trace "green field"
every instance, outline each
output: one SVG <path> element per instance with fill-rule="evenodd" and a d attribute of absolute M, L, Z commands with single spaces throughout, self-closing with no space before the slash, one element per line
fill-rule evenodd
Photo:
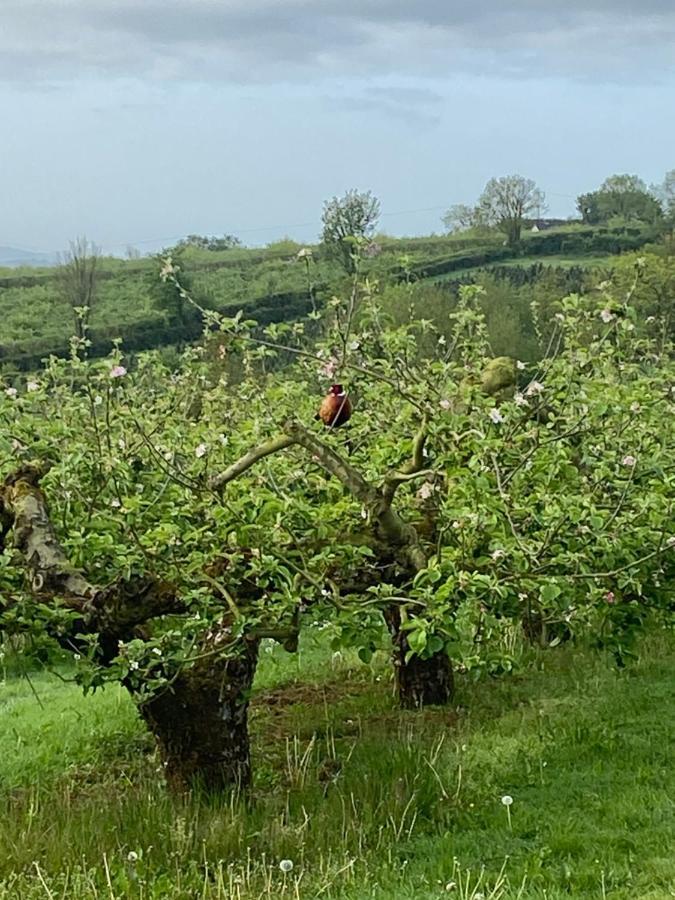
<path fill-rule="evenodd" d="M 525 233 L 521 247 L 507 248 L 497 235 L 479 239 L 447 236 L 412 239 L 379 238 L 379 256 L 362 261 L 363 274 L 381 286 L 402 281 L 460 282 L 473 279 L 494 266 L 530 268 L 534 263 L 563 269 L 578 266 L 590 269 L 609 266 L 618 253 L 638 247 L 655 237 L 652 231 L 636 229 L 582 229 L 571 226 L 536 234 Z M 310 310 L 310 285 L 319 302 L 348 288 L 348 279 L 336 260 L 327 256 L 321 247 L 314 247 L 309 276 L 304 262 L 296 260 L 297 247 L 291 242 L 282 242 L 265 249 L 237 249 L 215 252 L 191 249 L 182 255 L 183 274 L 189 278 L 192 293 L 201 304 L 232 316 L 241 308 L 248 316 L 264 323 L 298 318 Z M 116 338 L 121 338 L 129 350 L 141 350 L 193 339 L 199 334 L 198 323 L 178 327 L 157 297 L 159 263 L 154 259 L 128 260 L 105 258 L 99 264 L 100 278 L 89 322 L 93 356 L 107 354 Z M 66 354 L 74 330 L 73 312 L 60 294 L 55 269 L 0 269 L 0 316 L 4 324 L 0 344 L 0 366 L 34 368 L 50 353 Z"/>
<path fill-rule="evenodd" d="M 369 668 L 331 652 L 322 636 L 306 639 L 296 657 L 276 647 L 265 653 L 256 682 L 252 725 L 256 781 L 248 800 L 177 799 L 166 794 L 156 756 L 125 692 L 113 687 L 84 700 L 76 688 L 48 674 L 32 674 L 30 683 L 8 673 L 0 686 L 0 897 L 7 900 L 118 898 L 329 898 L 419 900 L 449 896 L 481 900 L 560 900 L 571 897 L 616 900 L 662 900 L 675 894 L 675 777 L 672 756 L 675 717 L 674 644 L 658 633 L 645 641 L 642 662 L 618 674 L 604 658 L 565 648 L 532 655 L 520 675 L 475 683 L 461 678 L 454 708 L 405 714 L 396 708 L 382 651 Z M 291 859 L 294 870 L 284 875 L 278 867 L 281 859 Z M 510 819 L 501 797 L 512 796 Z"/>

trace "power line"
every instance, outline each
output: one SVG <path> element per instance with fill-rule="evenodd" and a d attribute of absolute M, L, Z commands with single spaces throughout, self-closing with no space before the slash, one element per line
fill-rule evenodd
<path fill-rule="evenodd" d="M 317 221 L 291 224 L 258 226 L 250 228 L 231 228 L 232 233 L 239 235 L 252 234 L 270 231 L 285 233 L 293 229 L 317 227 Z M 119 242 L 106 244 L 107 248 L 111 249 L 131 247 L 150 244 L 169 246 L 185 237 L 185 233 L 181 234 L 155 238 L 146 238 L 135 240 L 127 240 Z M 447 210 L 453 204 L 445 204 L 385 212 L 381 213 L 381 218 L 391 218 L 406 215 Z M 547 191 L 547 196 L 577 200 L 572 195 Z M 45 251 L 32 249 L 30 252 L 52 255 L 53 251 Z"/>

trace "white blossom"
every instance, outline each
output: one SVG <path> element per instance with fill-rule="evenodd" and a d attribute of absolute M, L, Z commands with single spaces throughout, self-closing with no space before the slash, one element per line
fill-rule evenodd
<path fill-rule="evenodd" d="M 32 380 L 28 381 L 26 387 L 28 392 L 35 392 L 39 390 L 40 386 L 38 382 Z"/>
<path fill-rule="evenodd" d="M 439 402 L 439 406 L 444 410 L 450 410 L 452 405 L 450 400 L 448 399 L 443 399 Z"/>
<path fill-rule="evenodd" d="M 489 412 L 489 417 L 494 424 L 498 424 L 504 422 L 504 417 L 497 408 L 492 408 Z"/>
<path fill-rule="evenodd" d="M 629 467 L 634 467 L 637 461 L 635 457 L 631 455 L 626 455 L 622 460 L 622 465 Z"/>
<path fill-rule="evenodd" d="M 517 369 L 523 371 L 521 370 L 525 370 L 526 366 L 526 364 L 520 360 L 519 359 L 516 363 Z"/>
<path fill-rule="evenodd" d="M 293 869 L 294 865 L 291 859 L 284 859 L 280 861 L 279 866 L 280 870 L 285 874 L 290 873 Z"/>
<path fill-rule="evenodd" d="M 615 317 L 609 308 L 604 308 L 600 313 L 600 317 L 605 324 L 609 324 L 613 321 Z"/>
<path fill-rule="evenodd" d="M 194 453 L 197 458 L 201 458 L 205 456 L 208 451 L 208 446 L 204 443 L 200 443 L 195 449 Z"/>
<path fill-rule="evenodd" d="M 538 395 L 543 392 L 544 388 L 543 384 L 535 380 L 533 380 L 528 386 L 525 392 L 527 396 L 533 396 Z"/>
<path fill-rule="evenodd" d="M 8 397 L 12 398 L 16 397 L 18 393 L 17 389 L 13 387 L 8 387 L 10 388 L 5 389 L 5 393 Z"/>
<path fill-rule="evenodd" d="M 512 805 L 513 803 L 513 798 L 509 795 L 505 795 L 501 797 L 501 801 L 504 806 L 508 807 Z"/>
<path fill-rule="evenodd" d="M 420 488 L 417 492 L 417 495 L 420 499 L 425 500 L 429 499 L 434 493 L 434 488 L 432 484 L 426 481 Z"/>
<path fill-rule="evenodd" d="M 516 405 L 521 407 L 524 406 L 529 406 L 528 401 L 521 392 L 517 392 L 514 397 L 514 401 Z"/>

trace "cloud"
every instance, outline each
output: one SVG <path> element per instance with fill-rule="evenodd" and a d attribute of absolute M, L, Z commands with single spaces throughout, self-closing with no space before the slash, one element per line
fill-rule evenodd
<path fill-rule="evenodd" d="M 3 0 L 0 40 L 0 79 L 13 82 L 66 80 L 91 74 L 107 77 L 137 77 L 161 81 L 185 80 L 247 83 L 360 76 L 423 75 L 438 77 L 465 73 L 523 77 L 556 77 L 643 81 L 673 74 L 672 48 L 675 42 L 675 5 L 666 0 L 608 0 L 569 0 L 563 5 L 536 0 L 483 0 L 415 0 L 244 0 L 16 0 Z"/>

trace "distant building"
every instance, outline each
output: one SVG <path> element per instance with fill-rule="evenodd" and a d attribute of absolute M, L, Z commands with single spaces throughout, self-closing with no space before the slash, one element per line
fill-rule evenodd
<path fill-rule="evenodd" d="M 526 220 L 526 226 L 534 233 L 545 230 L 566 225 L 575 224 L 581 220 L 573 219 L 539 218 L 535 219 Z"/>

